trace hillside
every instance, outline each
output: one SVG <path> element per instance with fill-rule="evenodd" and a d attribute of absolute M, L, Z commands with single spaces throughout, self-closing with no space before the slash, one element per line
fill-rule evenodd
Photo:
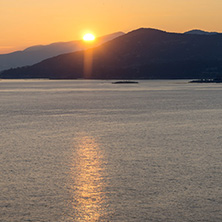
<path fill-rule="evenodd" d="M 98 79 L 179 79 L 202 78 L 213 78 L 222 73 L 222 34 L 208 35 L 194 35 L 171 33 L 153 29 L 142 29 L 135 30 L 106 43 L 95 48 L 62 55 L 49 59 L 43 61 L 30 67 L 25 67 L 4 71 L 1 76 L 3 78 L 41 78 L 64 79 L 89 78 Z M 92 54 L 93 61 L 91 73 L 84 73 L 84 66 L 85 56 Z"/>
<path fill-rule="evenodd" d="M 23 66 L 32 65 L 45 59 L 56 56 L 61 54 L 68 53 L 76 51 L 86 49 L 84 48 L 89 47 L 80 40 L 75 41 L 63 42 L 58 42 L 47 45 L 42 45 L 32 46 L 22 51 L 18 51 L 6 54 L 0 54 L 0 71 L 4 70 L 5 69 L 14 68 Z M 96 46 L 100 45 L 115 38 L 124 34 L 123 32 L 118 32 L 114 33 L 97 38 L 97 40 L 95 43 Z"/>

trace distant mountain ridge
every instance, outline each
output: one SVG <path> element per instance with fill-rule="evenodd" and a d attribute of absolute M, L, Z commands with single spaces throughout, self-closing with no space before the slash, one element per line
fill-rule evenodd
<path fill-rule="evenodd" d="M 177 33 L 171 33 L 159 30 L 147 28 L 142 28 L 130 32 L 92 49 L 61 55 L 48 59 L 29 67 L 25 67 L 4 71 L 1 75 L 2 78 L 39 78 L 62 79 L 74 79 L 78 78 L 101 79 L 173 79 L 214 78 L 222 73 L 222 34 L 208 35 L 192 35 Z M 86 76 L 84 72 L 84 56 L 91 51 L 93 55 L 93 63 L 91 75 Z"/>
<path fill-rule="evenodd" d="M 195 30 L 191 30 L 183 33 L 185 34 L 189 34 L 202 35 L 210 35 L 221 34 L 217 32 L 210 32 L 197 29 L 193 29 Z"/>
<path fill-rule="evenodd" d="M 86 47 L 81 40 L 76 40 L 78 41 L 60 42 L 54 43 L 47 45 L 38 45 L 29 47 L 22 51 L 16 51 L 11 53 L 5 54 L 0 54 L 0 71 L 4 70 L 5 69 L 14 68 L 23 66 L 32 65 L 45 59 L 56 56 L 61 54 L 68 53 L 80 50 L 82 50 Z M 105 43 L 103 42 L 109 41 L 124 34 L 123 32 L 117 32 L 97 38 L 95 45 L 99 45 Z"/>

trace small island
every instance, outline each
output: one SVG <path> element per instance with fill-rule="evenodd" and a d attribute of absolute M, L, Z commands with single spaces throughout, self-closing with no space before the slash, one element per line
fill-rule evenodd
<path fill-rule="evenodd" d="M 138 82 L 136 81 L 115 81 L 117 82 L 112 82 L 112 84 L 138 84 Z"/>
<path fill-rule="evenodd" d="M 203 79 L 193 80 L 188 83 L 222 83 L 222 77 L 216 77 L 218 78 L 210 79 Z"/>

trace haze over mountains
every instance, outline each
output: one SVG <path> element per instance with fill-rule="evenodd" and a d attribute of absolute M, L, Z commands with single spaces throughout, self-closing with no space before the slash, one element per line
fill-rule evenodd
<path fill-rule="evenodd" d="M 62 54 L 76 51 L 86 49 L 84 48 L 90 47 L 90 45 L 84 44 L 82 40 L 76 40 L 78 41 L 60 42 L 54 43 L 47 45 L 39 45 L 30 47 L 22 51 L 18 51 L 6 54 L 0 54 L 0 71 L 11 68 L 14 68 L 23 66 L 32 65 L 45 59 L 56 56 Z M 123 32 L 118 32 L 114 33 L 97 38 L 95 45 L 99 45 L 104 43 L 124 34 Z"/>
<path fill-rule="evenodd" d="M 142 28 L 128 33 L 103 44 L 95 48 L 61 55 L 48 59 L 29 67 L 25 67 L 4 71 L 1 75 L 2 78 L 39 78 L 62 79 L 90 78 L 91 79 L 181 79 L 204 78 L 213 78 L 222 74 L 222 34 L 217 34 L 210 35 L 169 33 L 164 31 L 153 29 L 146 29 Z M 87 77 L 84 72 L 84 56 L 88 53 L 93 53 L 93 61 L 92 72 Z"/>

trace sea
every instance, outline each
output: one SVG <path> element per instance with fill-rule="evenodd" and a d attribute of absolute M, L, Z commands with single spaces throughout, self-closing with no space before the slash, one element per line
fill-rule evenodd
<path fill-rule="evenodd" d="M 0 222 L 86 222 L 90 221 L 113 222 L 121 221 L 132 222 L 222 222 L 222 85 L 214 83 L 203 84 L 191 83 L 187 80 L 139 80 L 139 84 L 112 84 L 113 80 L 38 80 L 0 80 Z"/>

